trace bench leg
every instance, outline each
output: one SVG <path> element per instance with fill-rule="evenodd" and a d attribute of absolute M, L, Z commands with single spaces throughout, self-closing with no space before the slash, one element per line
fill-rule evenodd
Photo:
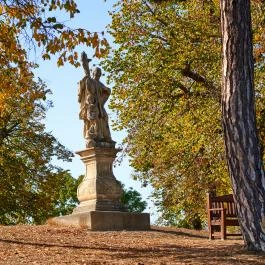
<path fill-rule="evenodd" d="M 227 238 L 227 228 L 225 224 L 224 226 L 224 236 L 223 237 L 225 241 Z"/>
<path fill-rule="evenodd" d="M 210 224 L 208 230 L 209 228 L 209 240 L 210 240 L 214 239 L 213 234 L 212 226 Z"/>
<path fill-rule="evenodd" d="M 225 214 L 224 210 L 222 210 L 221 215 L 221 223 L 220 227 L 221 225 L 220 231 L 221 229 L 220 233 L 221 231 L 221 239 L 224 240 L 226 239 L 226 231 L 225 218 Z"/>
<path fill-rule="evenodd" d="M 221 227 L 221 232 L 220 230 L 221 236 L 221 240 L 225 240 L 225 228 L 222 224 L 220 227 Z"/>

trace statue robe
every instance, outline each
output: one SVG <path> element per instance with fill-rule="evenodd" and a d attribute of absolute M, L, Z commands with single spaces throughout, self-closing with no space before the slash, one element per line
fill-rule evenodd
<path fill-rule="evenodd" d="M 105 142 L 109 143 L 112 142 L 108 122 L 108 116 L 104 106 L 110 94 L 110 89 L 103 84 L 99 81 L 91 78 L 89 76 L 85 76 L 79 83 L 78 100 L 80 107 L 79 118 L 84 120 L 84 137 L 87 142 L 87 147 L 91 146 L 95 146 L 99 142 Z"/>

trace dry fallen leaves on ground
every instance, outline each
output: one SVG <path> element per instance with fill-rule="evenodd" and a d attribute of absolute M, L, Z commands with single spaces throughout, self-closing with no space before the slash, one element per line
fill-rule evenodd
<path fill-rule="evenodd" d="M 83 228 L 61 227 L 50 226 L 46 225 L 40 226 L 19 225 L 17 226 L 0 226 L 0 264 L 10 265 L 31 264 L 69 264 L 73 265 L 78 264 L 133 264 L 137 265 L 156 264 L 179 264 L 200 265 L 205 264 L 210 265 L 219 264 L 226 265 L 235 264 L 258 265 L 265 264 L 265 255 L 256 253 L 251 253 L 243 250 L 243 240 L 225 240 L 227 241 L 215 240 L 209 241 L 205 231 L 200 232 L 184 229 L 162 228 L 154 227 L 149 231 L 116 231 L 94 232 Z"/>

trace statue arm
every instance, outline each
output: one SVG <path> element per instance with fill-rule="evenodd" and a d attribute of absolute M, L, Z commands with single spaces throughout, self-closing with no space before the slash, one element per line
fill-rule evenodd
<path fill-rule="evenodd" d="M 82 52 L 81 56 L 81 60 L 83 68 L 85 72 L 85 75 L 90 79 L 91 79 L 89 66 L 89 62 L 93 60 L 89 59 L 88 60 L 87 54 L 84 52 Z"/>
<path fill-rule="evenodd" d="M 105 86 L 104 84 L 102 88 L 103 93 L 109 97 L 109 96 L 111 93 L 111 89 L 110 88 Z"/>

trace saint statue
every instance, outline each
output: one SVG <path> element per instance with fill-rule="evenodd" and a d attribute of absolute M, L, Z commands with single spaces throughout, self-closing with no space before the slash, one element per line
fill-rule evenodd
<path fill-rule="evenodd" d="M 83 132 L 86 143 L 86 147 L 113 147 L 116 142 L 112 141 L 108 122 L 108 116 L 106 110 L 104 109 L 104 105 L 108 99 L 111 93 L 110 89 L 100 82 L 99 80 L 101 76 L 101 69 L 97 67 L 93 70 L 92 78 L 90 74 L 89 63 L 92 59 L 88 59 L 86 53 L 82 51 L 81 58 L 82 64 L 85 73 L 85 77 L 79 82 L 78 101 L 80 104 L 80 109 L 79 118 L 84 121 L 84 128 Z"/>

